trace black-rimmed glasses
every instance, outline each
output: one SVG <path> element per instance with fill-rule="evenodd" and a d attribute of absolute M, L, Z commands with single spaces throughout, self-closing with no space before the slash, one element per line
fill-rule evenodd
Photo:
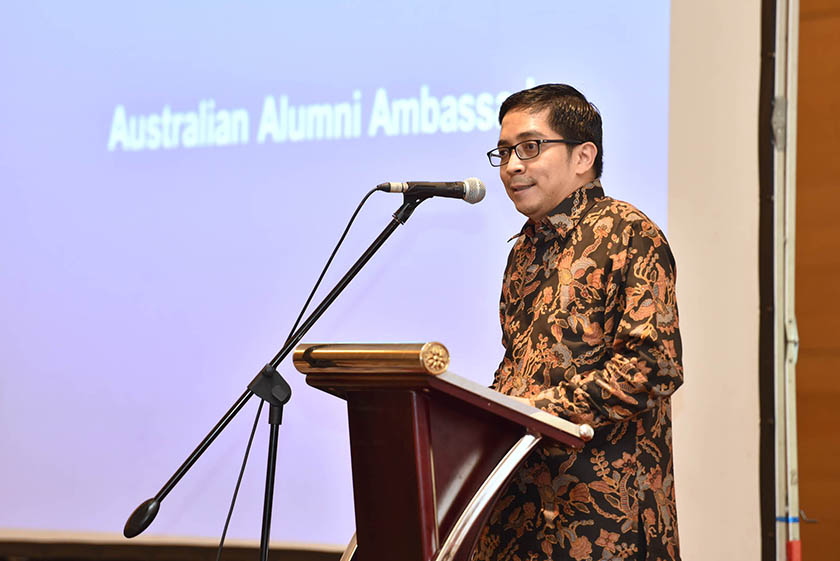
<path fill-rule="evenodd" d="M 511 146 L 503 146 L 495 148 L 487 153 L 491 166 L 495 167 L 499 167 L 508 163 L 511 153 L 515 152 L 517 156 L 520 160 L 526 160 L 535 158 L 541 153 L 541 145 L 547 143 L 561 143 L 569 145 L 576 145 L 583 144 L 584 141 L 565 139 L 533 139 L 523 141 Z"/>

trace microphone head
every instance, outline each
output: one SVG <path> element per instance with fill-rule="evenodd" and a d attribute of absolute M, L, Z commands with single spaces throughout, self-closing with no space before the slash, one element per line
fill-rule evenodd
<path fill-rule="evenodd" d="M 475 177 L 472 177 L 465 180 L 464 183 L 465 189 L 464 200 L 469 203 L 474 204 L 480 201 L 484 198 L 486 190 L 484 183 L 479 179 Z"/>

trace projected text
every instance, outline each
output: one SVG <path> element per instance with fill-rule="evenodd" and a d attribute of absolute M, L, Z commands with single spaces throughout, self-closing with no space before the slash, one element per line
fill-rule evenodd
<path fill-rule="evenodd" d="M 354 90 L 349 99 L 328 103 L 294 103 L 288 95 L 265 95 L 257 121 L 255 140 L 257 144 L 348 139 L 366 137 L 466 133 L 497 128 L 496 109 L 510 92 L 484 92 L 435 95 L 428 85 L 421 85 L 416 96 L 392 97 L 385 88 L 376 89 L 365 112 L 362 90 Z M 131 115 L 123 104 L 117 105 L 113 112 L 107 146 L 107 151 L 133 151 L 242 145 L 251 142 L 251 114 L 247 108 L 219 108 L 213 98 L 200 101 L 195 108 L 177 112 L 166 104 L 159 112 Z M 528 78 L 525 87 L 531 87 L 534 81 Z"/>

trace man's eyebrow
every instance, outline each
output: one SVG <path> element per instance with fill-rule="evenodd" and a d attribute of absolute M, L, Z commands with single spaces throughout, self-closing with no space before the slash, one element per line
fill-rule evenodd
<path fill-rule="evenodd" d="M 515 140 L 524 140 L 542 136 L 542 133 L 536 130 L 529 130 L 519 133 L 515 138 Z M 509 146 L 512 144 L 501 139 L 498 140 L 497 147 L 505 146 Z"/>

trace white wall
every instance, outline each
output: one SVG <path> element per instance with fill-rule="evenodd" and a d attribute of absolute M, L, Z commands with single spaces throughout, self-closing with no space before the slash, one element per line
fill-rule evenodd
<path fill-rule="evenodd" d="M 685 560 L 714 559 L 760 560 L 758 344 L 759 326 L 758 260 L 758 106 L 760 59 L 760 0 L 710 0 L 703 2 L 672 0 L 670 80 L 669 197 L 668 233 L 677 261 L 677 285 L 685 358 L 685 384 L 674 396 L 675 477 L 682 552 Z"/>

